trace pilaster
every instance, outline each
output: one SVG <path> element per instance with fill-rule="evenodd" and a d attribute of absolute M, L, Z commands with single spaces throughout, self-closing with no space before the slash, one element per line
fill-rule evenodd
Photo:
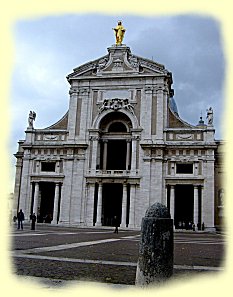
<path fill-rule="evenodd" d="M 78 91 L 77 88 L 72 87 L 70 90 L 69 94 L 70 94 L 69 110 L 68 125 L 68 129 L 69 133 L 68 136 L 68 140 L 74 140 L 75 138 L 76 118 L 77 116 L 78 95 Z"/>

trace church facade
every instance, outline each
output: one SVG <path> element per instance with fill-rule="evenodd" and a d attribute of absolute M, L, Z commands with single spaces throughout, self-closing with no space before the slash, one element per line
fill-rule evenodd
<path fill-rule="evenodd" d="M 14 155 L 17 159 L 14 198 L 16 211 L 22 208 L 28 221 L 31 214 L 36 213 L 39 222 L 49 221 L 53 224 L 80 226 L 112 226 L 116 217 L 121 228 L 140 228 L 141 220 L 149 206 L 156 202 L 160 202 L 169 208 L 175 228 L 186 228 L 191 221 L 199 230 L 202 226 L 213 231 L 220 223 L 221 202 L 219 198 L 221 187 L 221 170 L 215 171 L 220 168 L 218 152 L 220 145 L 214 138 L 213 113 L 211 107 L 208 112 L 208 123 L 204 124 L 201 119 L 196 127 L 184 121 L 179 117 L 177 108 L 173 98 L 172 75 L 164 66 L 155 62 L 132 54 L 130 48 L 125 45 L 114 45 L 109 47 L 107 55 L 76 68 L 67 77 L 70 87 L 69 111 L 56 123 L 44 129 L 34 129 L 35 113 L 31 112 L 25 140 L 19 141 L 18 152 Z"/>

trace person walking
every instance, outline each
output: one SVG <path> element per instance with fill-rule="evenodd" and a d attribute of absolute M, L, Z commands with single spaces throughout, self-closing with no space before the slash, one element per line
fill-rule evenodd
<path fill-rule="evenodd" d="M 118 226 L 119 224 L 118 223 L 117 216 L 114 216 L 114 220 L 113 221 L 115 228 L 114 233 L 117 233 L 118 235 Z"/>
<path fill-rule="evenodd" d="M 31 216 L 31 222 L 32 220 L 31 225 L 31 230 L 35 230 L 36 216 L 34 212 Z"/>
<path fill-rule="evenodd" d="M 21 228 L 23 231 L 23 224 L 24 218 L 24 214 L 21 208 L 17 215 L 18 225 L 18 230 Z"/>

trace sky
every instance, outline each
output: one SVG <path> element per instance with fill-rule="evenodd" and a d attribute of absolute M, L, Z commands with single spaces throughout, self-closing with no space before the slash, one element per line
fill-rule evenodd
<path fill-rule="evenodd" d="M 17 152 L 18 140 L 25 139 L 25 131 L 28 124 L 27 120 L 30 109 L 37 113 L 34 128 L 38 129 L 47 127 L 58 121 L 68 111 L 69 101 L 69 85 L 66 78 L 76 67 L 107 54 L 107 48 L 115 43 L 115 37 L 112 28 L 116 26 L 118 20 L 122 20 L 126 31 L 123 43 L 130 47 L 132 54 L 147 58 L 164 65 L 167 70 L 172 72 L 173 80 L 174 98 L 178 108 L 179 116 L 188 123 L 196 125 L 201 115 L 206 123 L 206 109 L 212 106 L 214 113 L 215 139 L 223 139 L 222 120 L 224 113 L 224 89 L 225 63 L 220 24 L 212 17 L 191 14 L 145 17 L 133 15 L 75 14 L 56 15 L 18 21 L 14 24 L 13 31 L 14 53 L 12 78 L 11 82 L 10 111 L 11 115 L 10 152 L 12 156 L 13 174 L 15 161 L 13 154 Z"/>

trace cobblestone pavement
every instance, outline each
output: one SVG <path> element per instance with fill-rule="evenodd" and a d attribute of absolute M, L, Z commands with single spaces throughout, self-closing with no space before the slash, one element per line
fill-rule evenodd
<path fill-rule="evenodd" d="M 113 228 L 100 229 L 96 228 L 81 228 L 63 227 L 44 224 L 38 224 L 35 231 L 30 230 L 30 226 L 26 224 L 24 230 L 18 230 L 13 226 L 11 235 L 12 239 L 12 252 L 13 273 L 18 275 L 38 277 L 44 280 L 52 280 L 49 285 L 57 285 L 62 284 L 66 281 L 92 281 L 106 283 L 126 285 L 134 285 L 138 255 L 140 235 L 140 231 L 124 230 L 120 230 L 118 234 L 113 233 Z M 221 271 L 224 265 L 224 248 L 225 236 L 220 234 L 191 232 L 176 232 L 174 238 L 174 274 L 173 278 L 184 276 L 190 276 L 200 272 L 205 273 Z"/>

